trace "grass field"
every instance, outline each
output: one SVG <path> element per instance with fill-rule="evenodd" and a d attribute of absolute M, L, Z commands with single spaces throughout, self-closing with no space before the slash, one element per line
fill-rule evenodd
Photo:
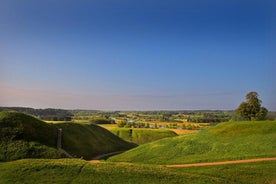
<path fill-rule="evenodd" d="M 174 137 L 175 138 L 168 138 L 142 145 L 134 149 L 128 151 L 122 154 L 111 157 L 108 161 L 144 163 L 157 164 L 173 164 L 205 162 L 229 160 L 236 160 L 249 158 L 268 157 L 276 157 L 276 121 L 264 121 L 262 122 L 236 122 L 222 123 L 209 129 L 201 131 L 199 133 L 190 135 Z"/>
<path fill-rule="evenodd" d="M 174 132 L 170 130 L 164 129 L 146 129 L 136 128 L 138 129 L 132 128 L 116 128 L 111 130 L 112 133 L 127 141 L 132 142 L 138 144 L 142 144 L 158 140 L 164 138 L 177 136 L 178 135 Z"/>
<path fill-rule="evenodd" d="M 130 183 L 145 184 L 143 183 L 152 184 L 173 184 L 186 183 L 201 184 L 205 183 L 214 184 L 227 183 L 231 184 L 238 183 L 240 184 L 245 183 L 266 183 L 271 184 L 276 181 L 275 171 L 276 167 L 276 162 L 265 162 L 257 163 L 222 166 L 211 166 L 207 167 L 178 169 L 166 168 L 163 166 L 136 164 L 120 163 L 110 163 L 106 162 L 94 164 L 78 159 L 26 159 L 10 162 L 0 163 L 0 184 L 25 184 L 48 183 L 71 183 L 76 184 L 80 183 L 99 184 L 97 183 L 105 184 Z"/>

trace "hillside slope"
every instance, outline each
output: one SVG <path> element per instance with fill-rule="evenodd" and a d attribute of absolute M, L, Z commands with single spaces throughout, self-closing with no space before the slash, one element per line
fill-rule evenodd
<path fill-rule="evenodd" d="M 66 157 L 60 151 L 56 150 L 57 132 L 56 128 L 44 122 L 25 114 L 17 112 L 11 111 L 0 112 L 0 161 L 16 160 L 22 158 L 59 158 Z"/>
<path fill-rule="evenodd" d="M 0 113 L 0 161 L 6 161 L 24 158 L 61 158 L 66 156 L 64 154 L 56 149 L 57 143 L 57 129 L 62 127 L 62 148 L 71 154 L 76 157 L 82 157 L 86 159 L 90 159 L 98 155 L 111 152 L 126 150 L 135 147 L 136 145 L 127 142 L 114 135 L 108 131 L 96 125 L 84 125 L 71 123 L 51 124 L 46 123 L 31 116 L 21 113 L 13 111 L 4 111 Z"/>
<path fill-rule="evenodd" d="M 204 184 L 219 184 L 223 183 L 232 184 L 263 183 L 275 183 L 276 179 L 276 173 L 271 171 L 276 170 L 276 161 L 222 166 L 213 166 L 197 168 L 167 168 L 163 166 L 121 163 L 101 162 L 103 163 L 92 164 L 86 161 L 78 159 L 26 159 L 9 162 L 0 162 L 0 183 L 7 184 L 21 183 L 19 184 L 53 183 L 66 184 L 70 183 L 75 184 L 79 183 L 112 184 L 124 183 L 147 184 L 177 184 L 181 183 Z"/>
<path fill-rule="evenodd" d="M 116 161 L 144 163 L 159 164 L 172 164 L 191 163 L 202 162 L 217 161 L 230 160 L 260 157 L 276 157 L 276 121 L 265 121 L 263 122 L 236 122 L 222 123 L 216 126 L 206 130 L 204 130 L 196 134 L 164 139 L 143 145 L 119 155 L 110 158 L 109 161 Z"/>
<path fill-rule="evenodd" d="M 178 135 L 174 132 L 170 130 L 164 129 L 145 129 L 121 128 L 116 128 L 111 130 L 112 133 L 127 141 L 132 142 L 138 144 L 142 144 L 155 141 L 160 139 L 170 137 L 174 137 Z"/>
<path fill-rule="evenodd" d="M 136 144 L 131 143 L 127 142 L 116 136 L 107 130 L 101 127 L 94 124 L 86 124 L 64 123 L 55 124 L 58 128 L 62 128 L 63 135 L 62 138 L 62 147 L 68 152 L 74 156 L 78 157 L 82 157 L 89 160 L 96 156 L 107 153 L 127 150 L 136 146 Z"/>

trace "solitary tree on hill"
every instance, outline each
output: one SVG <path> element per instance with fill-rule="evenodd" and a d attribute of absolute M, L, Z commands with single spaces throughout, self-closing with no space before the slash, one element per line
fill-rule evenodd
<path fill-rule="evenodd" d="M 264 107 L 261 106 L 262 101 L 257 97 L 259 97 L 258 93 L 253 91 L 254 92 L 249 92 L 246 96 L 246 102 L 242 102 L 236 110 L 238 115 L 239 116 L 246 120 L 264 120 L 267 114 L 268 110 Z"/>

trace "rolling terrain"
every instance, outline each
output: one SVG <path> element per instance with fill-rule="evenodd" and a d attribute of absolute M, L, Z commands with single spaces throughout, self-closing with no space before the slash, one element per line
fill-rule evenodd
<path fill-rule="evenodd" d="M 273 172 L 276 168 L 276 161 L 254 163 L 230 165 L 211 166 L 195 168 L 166 168 L 165 166 L 121 163 L 112 163 L 106 162 L 94 163 L 92 164 L 86 161 L 79 159 L 26 159 L 9 162 L 0 162 L 0 184 L 11 184 L 56 183 L 69 183 L 76 184 L 80 183 L 101 184 L 133 183 L 142 184 L 146 183 L 151 184 L 176 184 L 183 183 L 204 184 L 202 183 L 217 184 L 224 183 L 231 184 L 266 183 L 273 184 L 276 180 L 276 174 Z"/>
<path fill-rule="evenodd" d="M 115 129 L 114 134 L 105 129 L 93 124 L 63 123 L 53 124 L 44 122 L 25 114 L 11 111 L 7 112 L 0 112 L 0 159 L 0 184 L 21 183 L 92 183 L 147 183 L 151 184 L 184 183 L 202 184 L 207 183 L 213 184 L 226 183 L 232 184 L 263 183 L 271 184 L 276 182 L 276 163 L 275 159 L 276 155 L 276 121 L 246 122 L 235 122 L 223 123 L 195 134 L 175 136 L 144 144 L 119 155 L 111 157 L 106 161 L 89 162 L 82 159 L 66 158 L 64 154 L 56 149 L 57 139 L 57 129 L 62 128 L 62 148 L 74 156 L 86 159 L 91 159 L 102 154 L 130 149 L 137 145 L 127 142 L 116 136 L 118 130 L 123 131 L 123 139 L 135 138 L 134 130 L 130 133 L 129 129 Z M 163 135 L 163 130 L 149 130 L 145 131 L 141 129 L 139 133 L 155 138 Z M 149 140 L 144 138 L 140 140 Z M 166 137 L 168 132 L 165 132 Z"/>
<path fill-rule="evenodd" d="M 58 123 L 60 124 L 55 124 L 58 128 L 62 128 L 63 136 L 63 142 L 62 146 L 66 151 L 74 156 L 78 157 L 82 157 L 87 160 L 91 159 L 96 156 L 107 153 L 127 150 L 132 148 L 137 145 L 132 143 L 127 142 L 120 138 L 116 136 L 107 130 L 101 127 L 94 124 L 88 124 L 66 123 Z"/>
<path fill-rule="evenodd" d="M 135 146 L 135 144 L 129 143 L 121 139 L 103 128 L 96 125 L 90 124 L 63 123 L 57 124 L 52 124 L 46 123 L 31 116 L 21 113 L 13 111 L 4 111 L 0 113 L 0 161 L 4 161 L 15 160 L 25 158 L 62 158 L 67 156 L 57 149 L 57 136 L 58 128 L 62 128 L 62 148 L 75 157 L 82 157 L 85 159 L 90 159 L 98 155 L 111 152 L 127 150 Z"/>
<path fill-rule="evenodd" d="M 143 163 L 154 164 L 175 164 L 194 163 L 233 160 L 238 160 L 254 158 L 276 157 L 276 149 L 275 145 L 276 139 L 276 121 L 259 121 L 257 122 L 231 122 L 218 124 L 217 126 L 204 130 L 203 130 L 196 134 L 175 137 L 173 138 L 168 138 L 142 145 L 134 149 L 128 151 L 122 154 L 111 157 L 108 161 L 121 162 Z"/>
<path fill-rule="evenodd" d="M 25 114 L 16 112 L 9 111 L 7 112 L 5 111 L 0 113 L 0 161 L 6 161 L 19 159 L 24 158 L 59 158 L 66 157 L 64 154 L 56 149 L 57 135 L 57 131 L 55 127 L 51 125 Z"/>
<path fill-rule="evenodd" d="M 174 137 L 178 135 L 174 132 L 170 130 L 164 129 L 143 129 L 139 128 L 135 129 L 131 128 L 116 128 L 111 130 L 112 133 L 127 141 L 135 143 L 140 145 L 141 144 L 142 144 L 155 141 L 160 139 L 170 137 Z"/>

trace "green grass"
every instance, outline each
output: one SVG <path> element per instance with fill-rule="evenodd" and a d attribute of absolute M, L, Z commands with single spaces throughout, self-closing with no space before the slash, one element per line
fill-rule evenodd
<path fill-rule="evenodd" d="M 66 156 L 59 151 L 55 149 L 56 147 L 57 136 L 57 132 L 56 128 L 44 122 L 34 118 L 28 115 L 12 111 L 5 111 L 0 113 L 0 161 L 4 161 L 13 160 L 24 158 L 61 158 Z"/>
<path fill-rule="evenodd" d="M 209 129 L 201 131 L 197 134 L 168 138 L 142 145 L 134 149 L 128 151 L 122 154 L 111 157 L 108 161 L 123 162 L 149 163 L 151 164 L 166 164 L 189 163 L 205 162 L 229 160 L 263 157 L 276 157 L 276 122 L 266 121 L 262 122 L 236 122 L 222 123 Z"/>
<path fill-rule="evenodd" d="M 200 167 L 178 168 L 174 168 L 173 170 L 180 172 L 194 174 L 203 175 L 209 177 L 219 178 L 228 182 L 225 183 L 235 183 L 246 184 L 251 183 L 258 184 L 262 183 L 267 184 L 272 184 L 276 183 L 276 161 L 267 161 L 265 162 L 261 162 L 242 164 L 226 165 L 214 166 Z"/>
<path fill-rule="evenodd" d="M 55 124 L 57 127 L 62 128 L 63 136 L 63 142 L 62 147 L 68 152 L 78 157 L 82 157 L 85 159 L 91 159 L 96 156 L 106 153 L 126 150 L 132 148 L 136 146 L 135 144 L 129 143 L 116 136 L 107 130 L 103 128 L 93 124 L 88 124 L 66 123 Z"/>
<path fill-rule="evenodd" d="M 276 167 L 276 162 L 267 162 L 221 166 L 212 166 L 196 168 L 181 168 L 176 169 L 170 168 L 165 168 L 164 166 L 148 165 L 121 163 L 110 163 L 106 162 L 94 164 L 78 159 L 26 159 L 16 161 L 1 163 L 0 161 L 0 184 L 18 184 L 55 183 L 64 184 L 69 183 L 76 184 L 80 183 L 99 184 L 97 183 L 105 184 L 130 183 L 145 184 L 166 184 L 168 183 L 173 184 L 186 183 L 201 184 L 205 183 L 214 184 L 227 183 L 231 184 L 238 183 L 272 183 L 276 181 L 275 171 Z"/>
<path fill-rule="evenodd" d="M 62 148 L 74 156 L 78 157 L 82 157 L 86 159 L 90 159 L 96 156 L 106 153 L 126 150 L 137 146 L 132 143 L 127 142 L 116 136 L 107 130 L 96 125 L 90 124 L 64 123 L 52 124 L 46 123 L 31 116 L 25 114 L 12 111 L 4 111 L 0 113 L 0 161 L 7 161 L 25 158 L 61 158 L 66 156 L 64 154 L 56 149 L 57 139 L 57 129 L 62 128 L 63 135 L 62 136 Z"/>
<path fill-rule="evenodd" d="M 140 129 L 122 128 L 116 128 L 111 130 L 112 133 L 127 141 L 132 142 L 138 144 L 142 144 L 155 141 L 160 139 L 170 137 L 174 137 L 178 135 L 174 132 L 170 130 L 164 129 Z"/>
<path fill-rule="evenodd" d="M 43 144 L 54 147 L 56 146 L 57 132 L 56 128 L 53 126 L 35 118 L 31 116 L 21 113 L 13 111 L 2 111 L 4 112 L 0 112 L 0 118 L 1 138 L 5 138 L 18 140 L 19 139 L 21 140 L 32 141 L 34 140 Z"/>

